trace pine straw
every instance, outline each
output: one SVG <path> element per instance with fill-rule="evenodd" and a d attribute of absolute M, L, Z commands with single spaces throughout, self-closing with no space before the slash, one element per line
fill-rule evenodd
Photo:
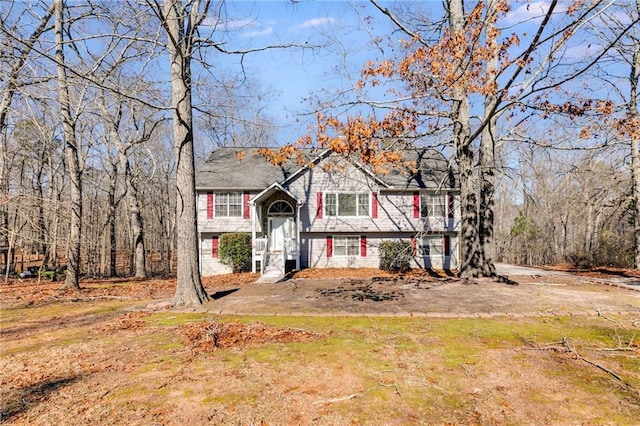
<path fill-rule="evenodd" d="M 150 324 L 143 318 L 151 315 L 151 312 L 137 311 L 139 312 L 129 312 L 118 316 L 106 324 L 98 327 L 98 332 L 105 334 L 111 334 L 115 332 L 125 330 L 129 331 L 141 329 Z"/>
<path fill-rule="evenodd" d="M 352 278 L 396 277 L 400 278 L 407 277 L 438 277 L 442 278 L 455 276 L 455 271 L 430 270 L 418 269 L 413 269 L 404 273 L 394 273 L 382 270 L 378 268 L 312 268 L 297 271 L 292 274 L 292 278 L 311 279 L 327 279 Z"/>

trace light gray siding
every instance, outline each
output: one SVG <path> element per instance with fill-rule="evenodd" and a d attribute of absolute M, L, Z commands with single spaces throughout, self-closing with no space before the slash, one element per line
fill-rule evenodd
<path fill-rule="evenodd" d="M 197 198 L 197 215 L 198 231 L 202 233 L 220 233 L 243 232 L 251 232 L 251 219 L 244 219 L 244 210 L 242 216 L 238 217 L 218 217 L 214 216 L 211 220 L 207 216 L 207 192 L 199 192 Z M 243 209 L 247 207 L 244 205 Z"/>
<path fill-rule="evenodd" d="M 316 233 L 312 234 L 304 234 L 302 250 L 301 267 L 306 268 L 359 267 L 379 268 L 379 247 L 382 242 L 387 241 L 402 240 L 411 242 L 415 234 L 409 233 L 345 234 Z M 327 237 L 341 236 L 344 235 L 358 235 L 366 237 L 366 257 L 357 255 L 351 256 L 338 256 L 334 253 L 331 257 L 327 256 Z M 458 243 L 457 234 L 448 234 L 450 242 L 450 256 L 434 256 L 426 257 L 421 255 L 418 248 L 412 258 L 412 267 L 442 269 L 454 269 L 458 267 Z M 441 237 L 446 234 L 436 234 Z"/>
<path fill-rule="evenodd" d="M 453 192 L 455 217 L 451 219 L 447 217 L 427 218 L 414 218 L 414 191 L 387 190 L 361 170 L 346 161 L 341 161 L 328 172 L 319 166 L 310 169 L 287 188 L 296 196 L 306 201 L 301 211 L 301 232 L 354 232 L 359 233 L 382 232 L 443 232 L 456 230 L 459 219 L 459 196 Z M 336 216 L 318 215 L 319 205 L 318 194 L 322 194 L 324 204 L 326 194 L 334 192 L 366 192 L 370 194 L 369 216 L 342 217 Z M 377 218 L 371 218 L 374 195 L 377 201 Z M 436 193 L 435 189 L 421 192 Z M 446 197 L 446 191 L 440 191 Z"/>
<path fill-rule="evenodd" d="M 390 187 L 368 172 L 336 155 L 329 155 L 313 167 L 300 169 L 287 179 L 273 181 L 279 183 L 302 203 L 298 220 L 300 232 L 300 268 L 359 267 L 379 267 L 379 244 L 384 241 L 402 239 L 407 241 L 424 236 L 448 236 L 450 256 L 422 256 L 418 249 L 412 260 L 412 267 L 443 269 L 453 269 L 458 267 L 458 234 L 460 217 L 459 190 L 452 184 L 449 188 L 437 186 L 446 184 L 441 180 L 425 185 L 422 179 L 407 179 L 406 175 L 397 173 L 391 181 L 395 187 Z M 211 255 L 211 236 L 232 232 L 252 232 L 252 220 L 242 217 L 219 217 L 207 218 L 207 193 L 205 187 L 201 187 L 198 196 L 198 229 L 201 234 L 201 266 L 203 276 L 231 272 L 230 268 L 224 265 Z M 368 194 L 368 215 L 354 216 L 329 216 L 326 211 L 328 193 L 334 194 L 347 193 Z M 415 217 L 414 194 L 443 194 L 449 210 L 448 196 L 452 197 L 454 217 Z M 366 256 L 358 255 L 341 256 L 335 254 L 327 256 L 327 236 L 366 236 Z M 272 201 L 282 198 L 292 202 L 291 197 L 282 192 L 264 196 L 250 215 L 257 215 L 255 227 L 258 236 L 262 235 L 261 229 L 266 226 L 266 210 Z M 251 198 L 271 184 L 267 184 L 264 188 L 250 190 Z M 240 192 L 240 188 L 230 187 L 221 191 Z M 238 171 L 233 167 L 227 172 Z M 237 157 L 232 156 L 225 162 Z M 243 209 L 247 208 L 243 201 Z"/>
<path fill-rule="evenodd" d="M 213 257 L 212 252 L 212 243 L 214 234 L 200 234 L 200 267 L 202 276 L 210 276 L 231 273 L 233 272 L 231 267 L 223 264 L 220 262 L 219 258 Z"/>

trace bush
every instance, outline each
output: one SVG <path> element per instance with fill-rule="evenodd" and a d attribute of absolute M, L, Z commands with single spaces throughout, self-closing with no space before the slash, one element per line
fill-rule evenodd
<path fill-rule="evenodd" d="M 230 233 L 221 235 L 219 242 L 219 258 L 222 263 L 231 267 L 234 273 L 244 272 L 251 270 L 251 258 L 252 254 L 251 239 L 251 234 L 247 233 Z"/>
<path fill-rule="evenodd" d="M 588 269 L 593 267 L 594 265 L 593 259 L 591 255 L 582 251 L 578 252 L 567 254 L 567 260 L 574 268 L 583 269 Z"/>
<path fill-rule="evenodd" d="M 39 275 L 42 279 L 46 279 L 50 280 L 55 281 L 57 277 L 57 275 L 56 271 L 50 270 L 41 270 L 43 271 L 39 271 Z"/>
<path fill-rule="evenodd" d="M 410 242 L 399 240 L 394 241 L 385 241 L 381 243 L 379 247 L 380 255 L 380 260 L 379 269 L 390 272 L 406 272 L 411 269 L 410 264 L 412 256 L 412 247 Z"/>

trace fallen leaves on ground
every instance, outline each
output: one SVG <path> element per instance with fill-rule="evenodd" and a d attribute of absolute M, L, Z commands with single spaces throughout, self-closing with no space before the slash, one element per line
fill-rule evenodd
<path fill-rule="evenodd" d="M 205 352 L 211 352 L 217 349 L 250 345 L 250 344 L 304 342 L 320 338 L 324 335 L 300 329 L 281 328 L 257 322 L 251 323 L 244 323 L 235 321 L 225 322 L 199 321 L 185 324 L 180 327 L 180 334 L 183 338 L 185 346 L 190 347 L 191 351 L 196 353 Z"/>
<path fill-rule="evenodd" d="M 63 282 L 39 281 L 35 279 L 13 280 L 6 284 L 0 284 L 0 298 L 4 306 L 21 306 L 42 305 L 59 302 L 77 302 L 97 300 L 140 300 L 170 298 L 175 293 L 176 285 L 175 278 L 162 279 L 158 278 L 143 279 L 127 278 L 115 278 L 111 279 L 85 279 L 80 282 L 80 290 L 63 289 Z M 259 278 L 259 274 L 241 273 L 237 274 L 226 274 L 202 278 L 203 286 L 212 294 L 218 289 L 238 288 L 254 282 Z"/>
<path fill-rule="evenodd" d="M 455 271 L 431 270 L 415 269 L 402 273 L 395 273 L 386 271 L 376 268 L 313 268 L 297 271 L 292 274 L 292 278 L 309 279 L 329 279 L 352 278 L 396 277 L 433 277 L 437 278 L 452 277 L 456 275 Z"/>
<path fill-rule="evenodd" d="M 128 312 L 118 316 L 106 324 L 105 324 L 97 328 L 99 332 L 105 334 L 110 334 L 117 331 L 127 330 L 129 331 L 144 328 L 148 323 L 143 319 L 153 314 L 150 312 L 138 311 L 136 312 Z"/>
<path fill-rule="evenodd" d="M 575 267 L 567 263 L 561 263 L 554 265 L 546 266 L 545 268 L 550 270 L 566 272 L 582 276 L 596 278 L 624 277 L 635 278 L 640 278 L 640 270 L 625 268 L 608 267 L 604 266 L 585 269 Z"/>

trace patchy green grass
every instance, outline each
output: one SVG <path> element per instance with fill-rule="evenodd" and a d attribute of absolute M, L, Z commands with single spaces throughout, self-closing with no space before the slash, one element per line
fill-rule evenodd
<path fill-rule="evenodd" d="M 35 307 L 11 308 L 2 319 L 13 327 L 3 335 L 1 398 L 4 419 L 14 424 L 88 422 L 107 425 L 115 418 L 124 423 L 239 424 L 264 423 L 390 424 L 448 423 L 457 424 L 557 424 L 566 421 L 591 424 L 631 424 L 640 417 L 638 329 L 630 318 L 570 317 L 469 318 L 286 316 L 221 316 L 208 313 L 161 312 L 120 323 L 122 302 L 103 301 L 92 303 L 64 303 Z M 184 325 L 205 321 L 240 322 L 248 325 L 262 323 L 281 329 L 301 330 L 319 334 L 315 339 L 253 343 L 250 338 L 238 346 L 201 351 L 183 336 Z M 42 386 L 49 377 L 61 377 L 73 370 L 79 379 L 52 390 Z M 592 364 L 599 364 L 620 376 L 620 380 Z M 606 351 L 625 346 L 625 351 Z"/>

